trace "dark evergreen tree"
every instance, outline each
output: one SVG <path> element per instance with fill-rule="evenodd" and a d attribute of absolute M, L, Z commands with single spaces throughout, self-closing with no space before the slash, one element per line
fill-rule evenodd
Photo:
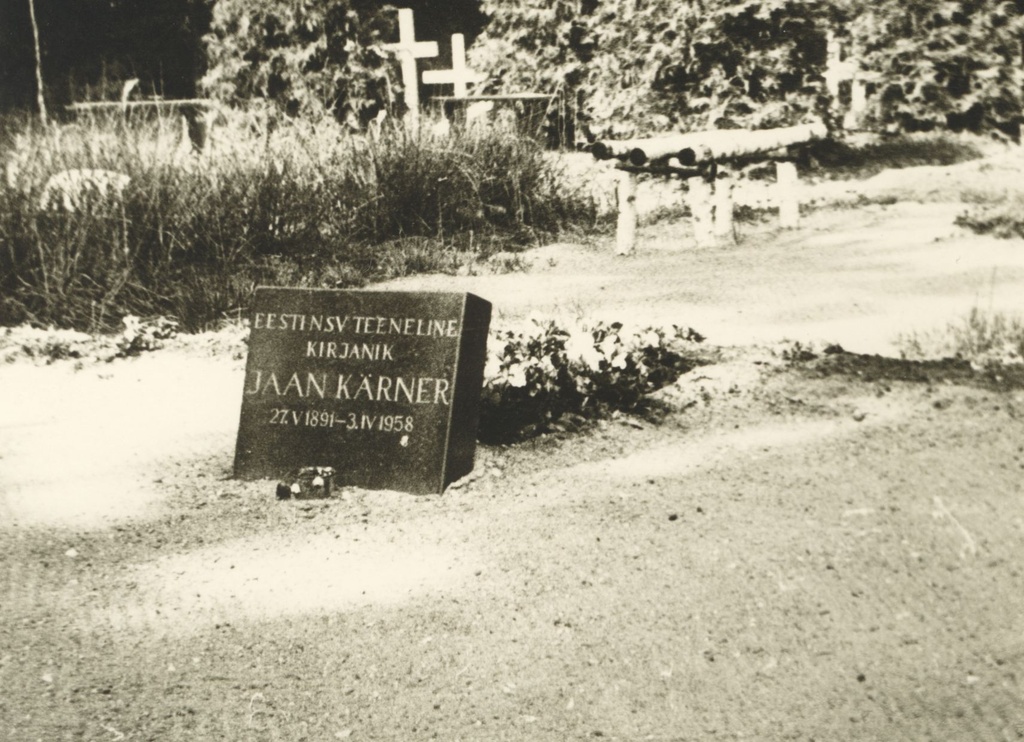
<path fill-rule="evenodd" d="M 55 105 L 88 98 L 115 97 L 125 79 L 137 76 L 144 92 L 172 97 L 187 97 L 195 94 L 197 80 L 206 67 L 202 39 L 209 26 L 210 8 L 207 0 L 35 0 L 39 25 L 44 77 L 48 96 Z M 32 33 L 27 10 L 27 0 L 0 0 L 0 109 L 30 106 L 34 95 Z"/>
<path fill-rule="evenodd" d="M 562 91 L 579 104 L 581 114 L 598 134 L 626 134 L 735 125 L 762 127 L 791 123 L 814 113 L 827 117 L 830 103 L 824 84 L 827 33 L 831 30 L 845 39 L 864 70 L 878 73 L 877 94 L 882 102 L 875 125 L 902 130 L 938 126 L 1015 131 L 1021 120 L 1024 71 L 1020 54 L 1024 40 L 1024 0 L 589 0 L 482 0 L 481 7 L 490 22 L 473 51 L 473 65 L 490 75 L 495 91 Z"/>
<path fill-rule="evenodd" d="M 341 117 L 387 103 L 394 98 L 393 81 L 384 74 L 389 60 L 371 50 L 395 33 L 392 6 L 382 0 L 276 0 L 272 2 L 229 0 L 35 0 L 39 19 L 44 73 L 51 102 L 58 105 L 76 100 L 116 98 L 125 79 L 139 78 L 141 93 L 169 98 L 193 97 L 209 66 L 208 87 L 228 99 L 271 98 L 293 111 L 325 107 Z M 0 110 L 33 107 L 35 94 L 32 37 L 27 0 L 0 0 Z M 438 40 L 445 55 L 449 34 L 462 31 L 470 42 L 484 26 L 478 0 L 411 0 L 399 4 L 415 10 L 418 38 Z M 211 28 L 214 12 L 218 20 Z"/>
<path fill-rule="evenodd" d="M 218 0 L 214 8 L 211 32 L 207 38 L 209 69 L 202 86 L 208 94 L 227 101 L 268 100 L 290 115 L 331 115 L 357 128 L 382 109 L 394 109 L 402 101 L 396 58 L 382 47 L 398 39 L 396 7 L 376 0 L 307 0 L 300 2 L 277 0 Z M 483 26 L 483 17 L 477 10 L 477 0 L 411 0 L 400 5 L 414 9 L 417 39 L 438 41 L 445 55 L 449 34 L 462 31 L 471 40 Z"/>
<path fill-rule="evenodd" d="M 839 5 L 854 55 L 860 59 L 863 67 L 878 74 L 876 95 L 880 97 L 879 125 L 912 130 L 942 127 L 976 130 L 999 130 L 1016 136 L 1024 108 L 1024 0 L 968 0 L 962 1 L 908 0 L 880 3 L 863 0 L 847 0 Z"/>
<path fill-rule="evenodd" d="M 33 45 L 28 3 L 24 0 L 0 0 L 0 111 L 18 108 L 27 108 L 31 106 L 34 95 L 33 68 Z"/>

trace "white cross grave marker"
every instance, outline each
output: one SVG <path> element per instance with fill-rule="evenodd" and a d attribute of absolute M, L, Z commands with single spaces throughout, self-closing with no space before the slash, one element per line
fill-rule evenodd
<path fill-rule="evenodd" d="M 411 122 L 414 127 L 418 124 L 419 106 L 419 80 L 416 59 L 436 57 L 439 51 L 437 42 L 431 41 L 419 42 L 415 41 L 413 9 L 401 7 L 398 11 L 399 17 L 399 43 L 385 45 L 384 50 L 398 53 L 400 58 L 406 107 L 408 108 Z"/>
<path fill-rule="evenodd" d="M 843 116 L 843 129 L 852 130 L 859 128 L 864 117 L 868 110 L 868 84 L 877 78 L 873 73 L 862 70 L 856 59 L 842 59 L 843 49 L 842 43 L 832 30 L 827 33 L 827 66 L 824 76 L 827 89 L 837 103 L 840 93 L 840 84 L 845 81 L 851 82 L 851 99 L 849 109 Z"/>
<path fill-rule="evenodd" d="M 468 68 L 466 64 L 465 51 L 465 43 L 463 34 L 453 34 L 451 38 L 452 48 L 452 70 L 429 70 L 424 72 L 423 81 L 427 84 L 454 84 L 455 97 L 464 99 L 468 94 L 468 84 L 475 84 L 485 80 L 486 76 Z"/>

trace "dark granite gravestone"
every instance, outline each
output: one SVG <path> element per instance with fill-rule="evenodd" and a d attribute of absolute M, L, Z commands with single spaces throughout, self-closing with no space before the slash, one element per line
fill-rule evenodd
<path fill-rule="evenodd" d="M 437 493 L 472 470 L 491 304 L 471 294 L 351 291 L 267 288 L 256 290 L 234 468 L 239 478 L 280 477 L 300 467 L 333 467 L 335 486 L 353 485 L 373 489 L 391 489 L 419 494 Z"/>

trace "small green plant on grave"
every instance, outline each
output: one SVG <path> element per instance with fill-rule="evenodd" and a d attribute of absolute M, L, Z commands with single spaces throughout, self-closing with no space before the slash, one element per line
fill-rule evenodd
<path fill-rule="evenodd" d="M 646 395 L 668 384 L 698 364 L 696 347 L 704 338 L 691 328 L 674 326 L 671 330 L 648 328 L 634 332 L 627 331 L 621 323 L 597 323 L 566 328 L 553 321 L 534 320 L 526 328 L 498 331 L 493 334 L 481 400 L 480 440 L 485 443 L 508 442 L 555 430 L 566 424 L 617 412 L 635 412 L 644 409 Z"/>
<path fill-rule="evenodd" d="M 164 341 L 176 337 L 178 330 L 178 321 L 161 316 L 153 319 L 141 319 L 133 315 L 129 315 L 123 318 L 124 329 L 117 340 L 117 357 L 125 357 L 137 355 L 143 352 L 155 350 L 163 347 Z"/>
<path fill-rule="evenodd" d="M 795 341 L 785 345 L 779 351 L 782 360 L 788 363 L 793 364 L 815 360 L 819 356 L 810 346 L 799 341 Z"/>

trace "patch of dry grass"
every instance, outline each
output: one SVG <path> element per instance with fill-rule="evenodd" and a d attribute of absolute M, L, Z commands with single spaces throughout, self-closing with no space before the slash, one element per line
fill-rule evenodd
<path fill-rule="evenodd" d="M 994 366 L 1017 365 L 1024 363 L 1024 318 L 999 312 L 988 312 L 975 307 L 958 323 L 948 325 L 945 330 L 929 333 L 915 333 L 900 338 L 901 352 L 905 358 L 916 360 L 949 357 L 970 361 L 975 368 L 986 368 Z"/>
<path fill-rule="evenodd" d="M 293 122 L 273 128 L 257 116 L 229 112 L 228 121 L 214 128 L 207 150 L 197 155 L 181 144 L 178 122 L 166 118 L 128 126 L 119 121 L 95 120 L 44 128 L 27 124 L 0 139 L 0 324 L 55 325 L 93 331 L 114 329 L 125 314 L 174 316 L 187 331 L 201 330 L 226 317 L 236 317 L 246 306 L 255 283 L 335 288 L 418 272 L 451 271 L 454 265 L 554 233 L 573 222 L 592 223 L 594 206 L 580 188 L 571 188 L 537 143 L 501 129 L 458 131 L 444 137 L 426 128 L 412 133 L 396 122 L 372 135 L 355 135 L 330 122 Z M 458 256 L 452 246 L 468 234 L 472 255 Z M 411 250 L 409 238 L 420 240 Z"/>

